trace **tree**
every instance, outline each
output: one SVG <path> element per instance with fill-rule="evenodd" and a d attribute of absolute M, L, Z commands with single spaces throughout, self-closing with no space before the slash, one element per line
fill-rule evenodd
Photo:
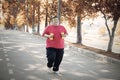
<path fill-rule="evenodd" d="M 13 24 L 15 23 L 13 21 L 15 21 L 16 13 L 17 12 L 17 6 L 15 5 L 15 2 L 13 4 L 12 1 L 8 1 L 6 0 L 4 2 L 2 7 L 3 8 L 4 22 L 5 23 L 5 27 L 6 29 L 13 29 Z M 12 20 L 11 22 L 10 20 Z M 14 7 L 13 6 L 14 6 Z M 11 19 L 12 18 L 12 19 Z"/>
<path fill-rule="evenodd" d="M 39 12 L 38 7 L 40 7 L 39 3 L 41 2 L 39 0 L 27 0 L 26 3 L 27 4 L 26 7 L 28 8 L 26 10 L 27 15 L 26 16 L 27 16 L 27 26 L 31 27 L 32 28 L 32 33 L 36 33 L 36 32 L 35 32 L 36 30 L 35 29 L 36 26 L 35 26 L 35 24 L 38 24 L 39 25 L 39 23 L 38 23 L 38 18 L 41 19 L 39 18 L 40 17 L 40 14 L 38 13 Z M 37 28 L 37 30 L 40 30 Z M 39 32 L 37 31 L 37 33 Z M 39 15 L 39 16 L 38 15 Z M 39 27 L 39 26 L 38 26 Z"/>
<path fill-rule="evenodd" d="M 120 0 L 93 0 L 93 6 L 98 13 L 100 11 L 102 13 L 105 20 L 105 24 L 108 31 L 109 39 L 107 51 L 110 52 L 112 52 L 112 48 L 114 40 L 114 37 L 117 25 L 120 15 Z M 110 20 L 108 19 L 112 19 L 114 23 L 112 29 L 111 31 L 110 28 L 109 28 L 107 20 Z"/>
<path fill-rule="evenodd" d="M 48 24 L 49 23 L 50 23 L 52 17 L 56 15 L 57 15 L 57 11 L 58 7 L 57 8 L 58 1 L 56 0 L 45 0 L 44 8 L 45 10 L 45 28 Z"/>
<path fill-rule="evenodd" d="M 82 36 L 81 32 L 82 34 L 81 27 L 82 26 L 81 21 L 85 18 L 87 17 L 85 16 L 91 16 L 91 9 L 92 11 L 91 7 L 92 9 L 91 5 L 92 7 L 92 2 L 89 0 L 68 0 L 65 2 L 69 4 L 67 5 L 72 5 L 68 8 L 70 8 L 69 11 L 68 15 L 69 14 L 75 15 L 72 17 L 74 17 L 72 23 L 75 24 L 75 21 L 74 21 L 77 16 L 77 22 L 76 20 L 77 23 L 77 27 L 76 25 L 77 29 L 77 43 L 82 44 Z M 69 15 L 67 16 L 72 18 L 71 15 Z"/>
<path fill-rule="evenodd" d="M 5 18 L 4 22 L 5 20 L 5 28 L 8 29 L 13 29 L 18 26 L 16 26 L 17 24 L 16 19 L 18 14 L 22 12 L 23 10 L 24 12 L 24 6 L 25 0 L 19 0 L 21 1 L 17 0 L 5 0 L 3 4 L 3 13 Z"/>

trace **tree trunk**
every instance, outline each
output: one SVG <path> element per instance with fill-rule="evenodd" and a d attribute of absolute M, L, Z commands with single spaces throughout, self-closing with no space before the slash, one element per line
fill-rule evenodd
<path fill-rule="evenodd" d="M 58 17 L 59 23 L 60 25 L 60 21 L 61 13 L 61 0 L 58 0 Z"/>
<path fill-rule="evenodd" d="M 7 22 L 5 22 L 5 28 L 6 30 L 10 29 L 11 25 L 9 21 L 7 19 Z"/>
<path fill-rule="evenodd" d="M 34 21 L 35 11 L 35 5 L 33 3 L 33 8 L 32 19 L 32 33 L 35 33 Z"/>
<path fill-rule="evenodd" d="M 28 32 L 28 16 L 29 18 L 28 13 L 28 8 L 29 10 L 28 5 L 28 0 L 27 0 L 27 4 L 26 15 L 27 19 L 26 26 L 26 32 Z"/>
<path fill-rule="evenodd" d="M 9 17 L 6 19 L 5 26 L 6 31 L 7 29 L 11 29 L 12 25 L 10 23 L 10 17 Z"/>
<path fill-rule="evenodd" d="M 109 38 L 108 48 L 107 51 L 110 52 L 112 52 L 112 47 L 113 45 L 115 32 L 119 18 L 120 17 L 116 16 L 114 18 L 114 25 L 112 29 L 112 33 L 110 37 L 109 36 L 110 40 Z"/>
<path fill-rule="evenodd" d="M 48 21 L 47 19 L 48 17 L 48 8 L 46 6 L 46 14 L 45 23 L 45 27 L 47 27 L 48 23 L 47 25 Z"/>
<path fill-rule="evenodd" d="M 116 14 L 115 14 L 113 19 L 114 21 L 114 25 L 111 32 L 110 31 L 110 30 L 107 23 L 107 19 L 105 13 L 101 10 L 100 10 L 103 15 L 105 20 L 105 24 L 107 28 L 109 37 L 108 48 L 107 47 L 107 52 L 112 52 L 112 48 L 114 40 L 114 36 L 117 25 L 119 18 L 119 13 L 118 15 Z"/>
<path fill-rule="evenodd" d="M 81 18 L 79 14 L 77 17 L 77 43 L 82 44 L 82 40 L 81 29 Z"/>
<path fill-rule="evenodd" d="M 40 5 L 39 4 L 41 3 L 38 3 L 38 23 L 37 32 L 39 35 L 40 27 Z"/>

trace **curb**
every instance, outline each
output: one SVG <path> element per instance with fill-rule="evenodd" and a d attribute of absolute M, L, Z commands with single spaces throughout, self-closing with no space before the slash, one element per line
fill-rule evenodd
<path fill-rule="evenodd" d="M 98 60 L 108 63 L 119 64 L 120 66 L 120 60 L 110 57 L 100 54 L 98 54 L 95 52 L 88 50 L 76 47 L 76 46 L 71 45 L 67 44 L 67 45 L 69 48 L 70 49 L 77 51 L 78 53 L 82 53 L 81 54 L 94 59 L 97 60 Z"/>

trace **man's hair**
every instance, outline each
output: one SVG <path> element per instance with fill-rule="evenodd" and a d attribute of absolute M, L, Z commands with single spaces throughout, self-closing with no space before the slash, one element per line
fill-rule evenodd
<path fill-rule="evenodd" d="M 53 16 L 52 18 L 51 16 L 51 20 L 56 19 L 54 18 L 59 18 L 57 16 Z"/>

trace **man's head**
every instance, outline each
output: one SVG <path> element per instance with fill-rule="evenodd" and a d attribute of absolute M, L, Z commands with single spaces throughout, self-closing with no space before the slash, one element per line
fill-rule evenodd
<path fill-rule="evenodd" d="M 57 16 L 56 16 L 52 18 L 52 24 L 54 25 L 58 25 L 59 22 Z"/>

